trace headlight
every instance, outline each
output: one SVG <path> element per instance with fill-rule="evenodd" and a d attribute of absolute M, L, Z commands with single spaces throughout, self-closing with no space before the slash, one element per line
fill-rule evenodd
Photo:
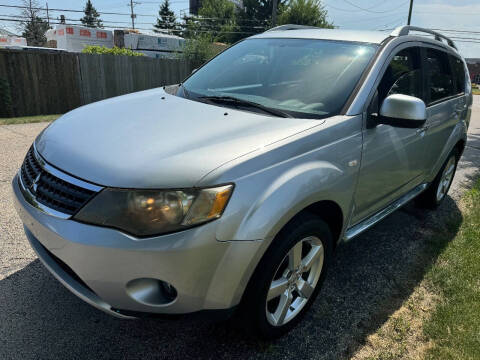
<path fill-rule="evenodd" d="M 233 189 L 233 184 L 219 187 L 204 189 L 166 190 L 140 190 L 104 189 L 74 216 L 74 219 L 87 223 L 105 226 L 119 229 L 136 236 L 144 236 L 155 235 L 180 230 L 221 217 Z"/>

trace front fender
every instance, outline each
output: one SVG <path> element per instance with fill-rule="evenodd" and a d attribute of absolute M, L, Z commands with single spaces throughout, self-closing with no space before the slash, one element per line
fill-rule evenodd
<path fill-rule="evenodd" d="M 342 180 L 343 171 L 333 164 L 323 161 L 314 161 L 305 163 L 290 169 L 284 173 L 268 186 L 248 211 L 239 228 L 237 239 L 272 239 L 285 224 L 303 209 L 316 202 L 323 200 L 334 200 L 335 193 L 334 188 L 338 182 Z"/>
<path fill-rule="evenodd" d="M 362 135 L 361 131 L 362 119 L 358 117 L 338 117 L 329 119 L 320 129 L 313 129 L 306 133 L 264 149 L 264 151 L 246 160 L 240 159 L 227 170 L 219 171 L 223 176 L 207 179 L 211 183 L 235 182 L 234 192 L 224 213 L 218 221 L 216 236 L 218 241 L 255 240 L 271 240 L 286 223 L 305 207 L 316 202 L 326 200 L 335 202 L 342 210 L 346 224 L 351 207 L 361 159 L 362 143 Z"/>
<path fill-rule="evenodd" d="M 214 297 L 219 292 L 233 295 L 228 300 L 231 307 L 239 303 L 244 290 L 258 263 L 278 232 L 282 229 L 284 225 L 303 209 L 316 202 L 324 200 L 336 201 L 340 206 L 345 214 L 350 205 L 352 196 L 354 176 L 345 176 L 349 169 L 342 169 L 331 163 L 323 161 L 310 161 L 290 168 L 277 177 L 259 193 L 256 199 L 250 203 L 250 207 L 240 222 L 239 226 L 234 229 L 230 226 L 225 227 L 217 226 L 217 240 L 231 239 L 244 241 L 228 241 L 229 248 L 215 274 L 215 278 L 212 284 L 223 284 L 218 287 L 212 286 L 208 295 Z M 247 189 L 260 188 L 259 179 L 237 183 L 235 190 L 242 194 Z M 232 281 L 232 272 L 238 275 L 234 279 L 239 279 L 238 283 Z M 232 289 L 225 292 L 225 288 Z"/>

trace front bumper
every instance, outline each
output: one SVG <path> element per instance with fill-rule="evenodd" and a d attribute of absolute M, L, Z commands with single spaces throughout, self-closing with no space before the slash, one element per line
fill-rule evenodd
<path fill-rule="evenodd" d="M 85 301 L 99 309 L 120 317 L 131 317 L 130 313 L 182 314 L 210 310 L 230 309 L 239 303 L 244 290 L 263 250 L 262 241 L 243 241 L 221 242 L 216 240 L 215 232 L 217 221 L 177 233 L 145 239 L 138 239 L 113 229 L 84 224 L 71 220 L 58 218 L 47 214 L 26 202 L 19 187 L 17 175 L 12 182 L 16 209 L 24 225 L 27 237 L 40 259 L 51 273 L 71 291 Z M 173 301 L 163 304 L 154 304 L 134 298 L 126 287 L 138 279 L 157 279 L 173 285 L 178 295 Z"/>

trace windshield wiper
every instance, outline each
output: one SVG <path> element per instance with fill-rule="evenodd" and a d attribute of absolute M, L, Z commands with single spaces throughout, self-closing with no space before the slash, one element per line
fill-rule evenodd
<path fill-rule="evenodd" d="M 266 113 L 279 117 L 287 118 L 291 118 L 292 116 L 286 112 L 279 110 L 267 107 L 257 103 L 229 96 L 201 96 L 197 99 L 210 102 L 228 104 L 236 105 L 244 107 L 256 108 Z"/>

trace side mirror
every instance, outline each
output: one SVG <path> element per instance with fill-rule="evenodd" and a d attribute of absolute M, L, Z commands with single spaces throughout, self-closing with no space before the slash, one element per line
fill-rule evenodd
<path fill-rule="evenodd" d="M 394 94 L 387 97 L 383 102 L 380 109 L 380 114 L 377 123 L 390 125 L 395 127 L 410 128 L 417 128 L 421 127 L 425 124 L 427 116 L 426 107 L 424 101 L 418 98 L 401 94 Z"/>

